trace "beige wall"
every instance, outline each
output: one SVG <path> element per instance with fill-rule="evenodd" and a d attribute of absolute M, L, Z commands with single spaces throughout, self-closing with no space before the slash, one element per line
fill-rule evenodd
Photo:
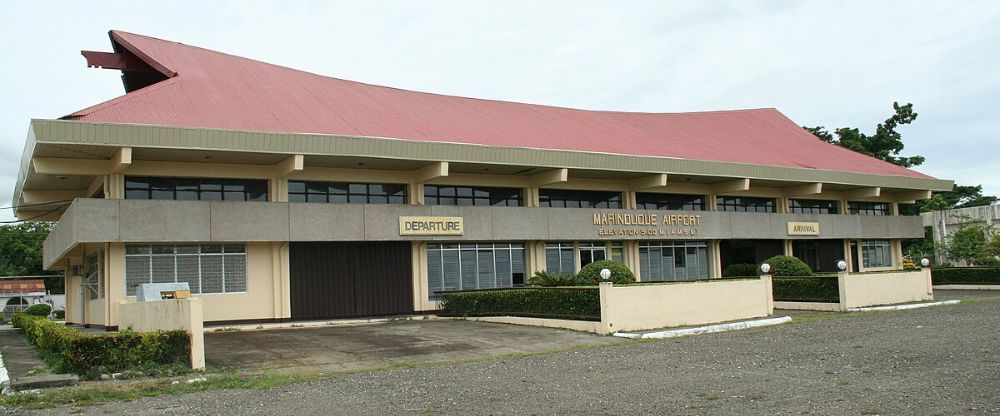
<path fill-rule="evenodd" d="M 718 280 L 678 283 L 616 287 L 607 283 L 601 285 L 602 334 L 624 331 L 635 331 L 678 326 L 695 325 L 766 316 L 773 312 L 771 281 L 769 277 L 746 280 Z"/>
<path fill-rule="evenodd" d="M 121 313 L 120 324 L 121 329 L 129 328 L 138 332 L 145 332 L 159 330 L 182 330 L 191 335 L 190 352 L 191 368 L 196 369 L 205 369 L 204 348 L 203 311 L 201 298 L 188 298 L 137 303 L 127 303 L 123 301 L 116 304 L 116 309 Z"/>
<path fill-rule="evenodd" d="M 925 268 L 917 271 L 903 272 L 868 273 L 853 274 L 841 273 L 839 277 L 841 302 L 842 309 L 920 301 L 933 300 L 933 290 L 931 285 L 930 268 Z"/>
<path fill-rule="evenodd" d="M 288 244 L 281 242 L 246 242 L 247 258 L 247 291 L 242 293 L 210 294 L 197 295 L 203 302 L 203 317 L 205 321 L 259 320 L 290 319 L 290 312 L 288 266 Z M 113 247 L 108 252 L 114 254 L 114 258 L 109 259 L 108 265 L 121 264 L 122 268 L 112 268 L 108 293 L 108 305 L 112 305 L 112 318 L 108 326 L 121 326 L 121 313 L 117 306 L 123 303 L 132 304 L 136 302 L 134 296 L 125 296 L 124 245 L 117 249 Z"/>

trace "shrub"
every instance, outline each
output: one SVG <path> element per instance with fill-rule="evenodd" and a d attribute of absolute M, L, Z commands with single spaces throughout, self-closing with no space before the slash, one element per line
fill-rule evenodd
<path fill-rule="evenodd" d="M 594 287 L 567 288 L 529 288 L 495 289 L 442 293 L 442 315 L 459 316 L 524 316 L 569 319 L 588 320 L 600 320 L 600 291 Z"/>
<path fill-rule="evenodd" d="M 810 267 L 801 260 L 793 256 L 786 256 L 780 255 L 769 258 L 762 263 L 768 263 L 771 267 L 770 273 L 774 276 L 813 276 L 814 274 Z"/>
<path fill-rule="evenodd" d="M 773 295 L 775 301 L 821 302 L 827 302 L 834 303 L 839 302 L 839 285 L 837 276 L 815 276 L 811 277 L 774 277 L 772 281 Z"/>
<path fill-rule="evenodd" d="M 584 283 L 575 275 L 568 273 L 559 272 L 537 271 L 529 280 L 529 285 L 544 287 L 553 287 L 578 286 L 589 283 L 589 282 Z"/>
<path fill-rule="evenodd" d="M 47 317 L 50 313 L 52 309 L 50 305 L 42 303 L 44 304 L 35 304 L 30 306 L 23 311 L 23 313 L 34 316 Z"/>
<path fill-rule="evenodd" d="M 65 310 L 53 310 L 52 312 L 52 316 L 54 319 L 63 320 L 65 319 Z"/>
<path fill-rule="evenodd" d="M 757 276 L 759 273 L 759 266 L 755 264 L 732 264 L 726 268 L 723 272 L 723 277 L 742 277 Z"/>
<path fill-rule="evenodd" d="M 82 333 L 74 329 L 42 317 L 18 313 L 12 319 L 14 326 L 22 329 L 27 340 L 38 347 L 41 356 L 55 372 L 71 372 L 85 379 L 93 379 L 104 373 L 111 373 L 129 370 L 155 371 L 164 368 L 185 369 L 189 361 L 190 338 L 186 332 L 177 330 L 136 333 L 130 330 L 113 333 L 93 335 Z"/>
<path fill-rule="evenodd" d="M 932 269 L 932 281 L 934 285 L 947 284 L 1000 284 L 1000 268 L 981 268 L 963 267 L 961 268 L 936 268 Z"/>
<path fill-rule="evenodd" d="M 601 260 L 585 265 L 576 276 L 581 280 L 590 284 L 595 284 L 601 281 L 600 271 L 606 268 L 611 271 L 611 277 L 609 280 L 615 284 L 626 284 L 635 283 L 635 279 L 633 273 L 624 264 L 610 260 Z"/>

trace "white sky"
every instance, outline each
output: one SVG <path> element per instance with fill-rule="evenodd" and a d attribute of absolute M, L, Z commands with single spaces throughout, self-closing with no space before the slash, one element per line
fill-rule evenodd
<path fill-rule="evenodd" d="M 1000 195 L 999 124 L 996 109 L 1000 102 L 1000 2 L 994 1 L 651 1 L 647 2 L 521 1 L 274 2 L 270 1 L 156 2 L 135 1 L 10 2 L 0 15 L 0 188 L 0 205 L 9 206 L 30 118 L 56 118 L 124 93 L 117 71 L 88 69 L 79 50 L 111 51 L 107 30 L 118 29 L 180 42 L 335 77 L 420 91 L 591 109 L 666 112 L 775 107 L 801 125 L 856 126 L 869 133 L 892 112 L 892 101 L 913 102 L 919 116 L 913 125 L 902 127 L 906 155 L 922 154 L 928 161 L 915 170 L 966 185 L 982 184 L 986 194 Z M 10 210 L 1 210 L 0 220 L 10 219 Z"/>

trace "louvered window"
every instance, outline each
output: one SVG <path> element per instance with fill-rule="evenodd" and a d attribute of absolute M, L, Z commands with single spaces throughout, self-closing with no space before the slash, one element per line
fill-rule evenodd
<path fill-rule="evenodd" d="M 126 291 L 127 296 L 134 296 L 139 285 L 143 283 L 188 283 L 192 293 L 198 294 L 247 292 L 247 262 L 245 244 L 127 244 L 125 257 Z"/>
<path fill-rule="evenodd" d="M 524 284 L 525 269 L 524 254 L 524 245 L 519 243 L 464 243 L 462 244 L 428 244 L 427 252 L 429 299 L 434 300 L 440 299 L 436 292 L 443 291 L 468 290 L 509 287 Z"/>

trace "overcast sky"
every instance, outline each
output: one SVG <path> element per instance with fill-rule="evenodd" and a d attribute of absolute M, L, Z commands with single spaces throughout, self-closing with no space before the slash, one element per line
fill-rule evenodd
<path fill-rule="evenodd" d="M 987 194 L 1000 195 L 998 148 L 1000 144 L 1000 2 L 996 1 L 708 1 L 593 2 L 560 1 L 490 2 L 485 1 L 313 2 L 235 1 L 234 2 L 131 1 L 7 2 L 0 17 L 0 103 L 0 203 L 9 206 L 30 118 L 57 118 L 124 93 L 118 71 L 87 69 L 79 50 L 111 51 L 107 30 L 118 29 L 185 43 L 339 78 L 436 93 L 601 110 L 672 112 L 775 107 L 801 125 L 853 126 L 869 132 L 892 113 L 892 101 L 913 102 L 919 116 L 913 125 L 902 127 L 906 155 L 924 155 L 928 161 L 915 170 L 962 184 L 982 184 Z M 2 210 L 0 220 L 10 219 L 10 210 Z"/>

